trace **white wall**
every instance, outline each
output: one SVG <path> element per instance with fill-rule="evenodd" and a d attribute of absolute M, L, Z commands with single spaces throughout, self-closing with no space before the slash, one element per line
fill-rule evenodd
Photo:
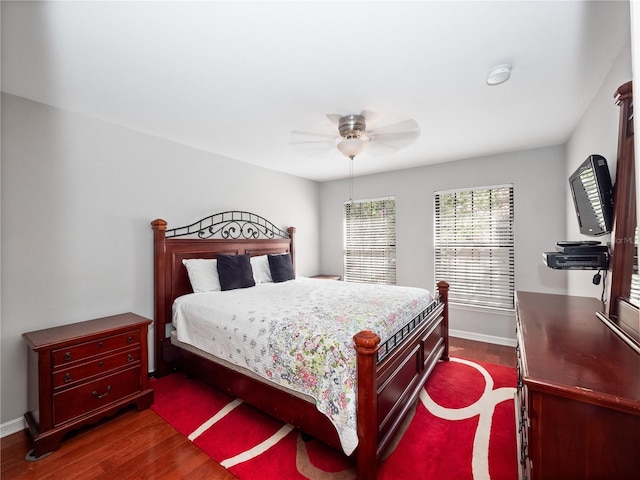
<path fill-rule="evenodd" d="M 551 270 L 542 263 L 542 251 L 553 250 L 556 241 L 564 236 L 566 227 L 565 207 L 566 171 L 564 146 L 556 146 L 471 159 L 354 178 L 354 200 L 396 195 L 397 257 L 397 284 L 434 289 L 433 220 L 433 195 L 435 191 L 506 184 L 514 184 L 515 240 L 515 289 L 543 292 L 566 293 L 566 272 Z M 342 215 L 343 202 L 349 198 L 349 181 L 324 182 L 320 187 L 320 266 L 324 273 L 343 273 L 342 260 L 343 256 Z M 451 328 L 468 337 L 498 341 L 515 338 L 513 315 L 485 311 L 451 308 Z"/>
<path fill-rule="evenodd" d="M 597 94 L 584 114 L 567 143 L 567 162 L 565 175 L 567 179 L 590 154 L 600 154 L 606 158 L 614 182 L 615 177 L 617 154 L 617 145 L 620 109 L 615 103 L 614 95 L 619 86 L 632 79 L 631 55 L 631 40 L 629 40 L 620 53 L 612 68 L 604 80 Z M 568 293 L 572 295 L 586 296 L 600 298 L 604 284 L 597 286 L 591 282 L 595 271 L 570 271 L 568 277 Z M 607 244 L 611 241 L 611 236 L 589 237 L 580 234 L 570 190 L 567 190 L 566 203 L 567 219 L 567 230 L 565 235 L 567 240 L 597 240 Z"/>
<path fill-rule="evenodd" d="M 318 236 L 318 183 L 264 169 L 208 153 L 91 118 L 9 95 L 2 94 L 2 166 L 1 179 L 2 221 L 1 397 L 1 423 L 22 417 L 27 408 L 26 364 L 27 347 L 20 335 L 26 332 L 128 311 L 152 318 L 153 310 L 152 231 L 149 223 L 158 217 L 167 220 L 170 226 L 178 227 L 223 210 L 247 210 L 263 216 L 282 229 L 292 225 L 297 228 L 297 268 L 300 275 L 313 275 L 319 272 Z"/>

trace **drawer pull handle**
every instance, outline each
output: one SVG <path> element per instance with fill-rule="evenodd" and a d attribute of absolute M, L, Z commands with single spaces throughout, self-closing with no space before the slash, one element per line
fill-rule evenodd
<path fill-rule="evenodd" d="M 69 373 L 67 373 L 64 378 L 64 382 L 67 383 L 71 382 L 72 380 L 72 375 Z"/>
<path fill-rule="evenodd" d="M 101 394 L 98 394 L 98 392 L 94 390 L 91 394 L 99 399 L 106 397 L 111 389 L 111 385 L 107 386 L 105 393 Z"/>
<path fill-rule="evenodd" d="M 522 415 L 519 421 L 518 432 L 520 433 L 526 426 L 526 418 L 523 416 Z"/>
<path fill-rule="evenodd" d="M 101 369 L 104 365 L 103 361 L 99 361 L 98 365 Z"/>
<path fill-rule="evenodd" d="M 526 443 L 523 443 L 520 453 L 520 462 L 523 466 L 524 465 L 526 460 L 528 457 L 528 447 Z"/>
<path fill-rule="evenodd" d="M 127 343 L 129 343 L 129 344 L 133 342 L 133 337 L 129 336 L 127 339 Z"/>
<path fill-rule="evenodd" d="M 132 354 L 129 354 L 127 357 L 127 361 L 130 362 L 134 361 L 134 358 Z"/>
<path fill-rule="evenodd" d="M 64 360 L 67 361 L 71 360 L 71 352 L 65 352 L 64 356 Z"/>
<path fill-rule="evenodd" d="M 98 346 L 100 348 L 104 347 L 103 346 L 103 342 L 101 341 L 99 341 Z"/>

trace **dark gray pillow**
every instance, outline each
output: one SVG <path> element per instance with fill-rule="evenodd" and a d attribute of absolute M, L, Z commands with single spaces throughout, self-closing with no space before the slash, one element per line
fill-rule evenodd
<path fill-rule="evenodd" d="M 290 253 L 285 254 L 273 255 L 268 255 L 270 270 L 273 281 L 277 283 L 295 279 Z"/>
<path fill-rule="evenodd" d="M 250 254 L 238 255 L 220 255 L 216 256 L 218 272 L 221 290 L 224 291 L 240 288 L 245 288 L 255 286 L 252 268 L 250 262 Z"/>

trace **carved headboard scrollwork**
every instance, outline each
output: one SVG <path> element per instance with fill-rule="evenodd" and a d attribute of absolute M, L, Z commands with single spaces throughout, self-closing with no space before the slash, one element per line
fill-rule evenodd
<path fill-rule="evenodd" d="M 227 211 L 212 215 L 190 225 L 176 228 L 165 231 L 165 238 L 170 238 L 195 235 L 199 238 L 243 239 L 256 239 L 263 238 L 267 239 L 280 238 L 289 238 L 289 234 L 261 216 L 252 213 L 241 211 Z"/>

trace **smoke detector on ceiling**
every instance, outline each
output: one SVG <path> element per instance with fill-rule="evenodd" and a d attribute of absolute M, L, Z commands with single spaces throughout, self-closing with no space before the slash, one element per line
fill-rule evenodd
<path fill-rule="evenodd" d="M 504 65 L 499 65 L 491 69 L 486 76 L 486 80 L 487 84 L 492 86 L 501 84 L 506 82 L 510 78 L 512 66 L 509 64 L 502 64 Z"/>

